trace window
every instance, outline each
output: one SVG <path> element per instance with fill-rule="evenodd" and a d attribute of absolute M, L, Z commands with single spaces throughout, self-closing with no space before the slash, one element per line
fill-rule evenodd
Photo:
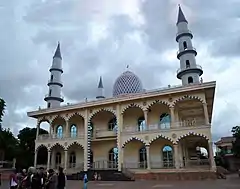
<path fill-rule="evenodd" d="M 51 79 L 49 80 L 53 81 L 53 75 L 51 75 Z"/>
<path fill-rule="evenodd" d="M 188 60 L 186 60 L 186 68 L 190 68 L 190 61 Z"/>
<path fill-rule="evenodd" d="M 69 160 L 69 167 L 71 168 L 76 167 L 76 153 L 75 152 L 71 152 Z"/>
<path fill-rule="evenodd" d="M 164 167 L 173 167 L 173 151 L 171 146 L 164 146 L 162 150 L 163 164 Z"/>
<path fill-rule="evenodd" d="M 50 108 L 51 104 L 49 103 L 47 103 L 47 107 Z"/>
<path fill-rule="evenodd" d="M 183 43 L 184 50 L 187 49 L 187 44 L 185 40 Z"/>
<path fill-rule="evenodd" d="M 76 125 L 72 125 L 70 130 L 70 134 L 71 138 L 76 138 L 77 136 L 77 129 Z"/>
<path fill-rule="evenodd" d="M 57 138 L 63 138 L 63 127 L 62 126 L 58 126 L 57 129 Z"/>
<path fill-rule="evenodd" d="M 148 128 L 146 128 L 146 124 L 144 116 L 143 116 L 139 118 L 138 121 L 138 131 L 144 131 Z"/>
<path fill-rule="evenodd" d="M 50 88 L 49 92 L 49 96 L 51 96 L 52 90 Z"/>
<path fill-rule="evenodd" d="M 146 149 L 147 148 L 143 147 L 139 150 L 139 158 L 140 166 L 139 164 L 140 168 L 147 168 L 147 154 Z"/>
<path fill-rule="evenodd" d="M 159 125 L 161 129 L 169 129 L 171 124 L 171 118 L 169 114 L 168 113 L 164 113 L 160 115 L 160 123 L 159 124 L 161 125 Z"/>
<path fill-rule="evenodd" d="M 190 75 L 190 77 L 188 77 L 188 84 L 189 84 L 193 83 L 193 79 Z"/>
<path fill-rule="evenodd" d="M 111 131 L 115 129 L 117 124 L 117 121 L 115 116 L 114 118 L 109 121 L 108 124 L 108 130 Z"/>
<path fill-rule="evenodd" d="M 93 137 L 94 127 L 94 126 L 92 122 L 92 120 L 88 126 L 89 131 L 90 129 L 91 137 Z"/>
<path fill-rule="evenodd" d="M 112 168 L 117 168 L 118 156 L 118 149 L 119 148 L 116 147 L 112 148 L 109 152 L 109 166 L 107 167 Z"/>
<path fill-rule="evenodd" d="M 61 163 L 61 154 L 62 153 L 58 152 L 57 151 L 55 161 L 56 163 L 57 168 Z"/>

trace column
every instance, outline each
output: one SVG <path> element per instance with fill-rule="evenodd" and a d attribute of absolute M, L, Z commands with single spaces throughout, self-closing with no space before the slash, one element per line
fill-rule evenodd
<path fill-rule="evenodd" d="M 36 139 L 38 139 L 40 127 L 40 123 L 38 121 L 37 126 L 36 130 L 37 128 L 36 133 Z"/>
<path fill-rule="evenodd" d="M 66 127 L 65 136 L 67 139 L 70 135 L 69 134 L 69 121 L 67 119 L 66 123 Z M 78 131 L 78 130 L 77 129 L 77 131 Z"/>
<path fill-rule="evenodd" d="M 147 162 L 147 169 L 150 170 L 151 169 L 150 158 L 150 149 L 149 151 L 150 146 L 146 146 Z"/>
<path fill-rule="evenodd" d="M 50 168 L 50 160 L 51 154 L 51 150 L 48 150 L 47 163 L 47 170 L 51 169 Z"/>
<path fill-rule="evenodd" d="M 171 127 L 175 127 L 176 126 L 175 123 L 175 118 L 174 107 L 170 107 L 170 111 L 171 121 Z"/>
<path fill-rule="evenodd" d="M 214 143 L 210 142 L 208 144 L 208 152 L 209 158 L 211 169 L 212 171 L 216 171 L 216 166 L 213 153 L 213 144 Z"/>
<path fill-rule="evenodd" d="M 144 110 L 144 117 L 146 126 L 146 130 L 148 127 L 148 110 Z"/>
<path fill-rule="evenodd" d="M 37 165 L 37 156 L 38 152 L 39 151 L 35 150 L 34 157 L 34 167 L 38 166 Z"/>
<path fill-rule="evenodd" d="M 175 168 L 178 169 L 180 168 L 179 161 L 179 156 L 178 152 L 179 154 L 178 148 L 178 144 L 175 144 L 173 145 L 174 149 L 174 154 Z"/>
<path fill-rule="evenodd" d="M 203 103 L 204 114 L 205 120 L 205 124 L 208 125 L 209 125 L 209 119 L 208 112 L 207 103 Z"/>
<path fill-rule="evenodd" d="M 64 149 L 65 155 L 64 161 L 65 159 L 64 164 L 64 169 L 67 171 L 68 166 L 67 168 L 68 162 L 68 152 L 69 151 L 65 150 Z"/>
<path fill-rule="evenodd" d="M 118 171 L 121 171 L 122 169 L 122 149 L 121 144 L 122 144 L 121 140 L 122 124 L 122 117 L 120 105 L 117 105 L 117 117 L 118 125 L 117 140 L 118 156 Z"/>
<path fill-rule="evenodd" d="M 84 140 L 84 171 L 87 171 L 88 169 L 88 112 L 89 111 L 85 110 L 84 126 L 84 137 L 85 135 Z"/>

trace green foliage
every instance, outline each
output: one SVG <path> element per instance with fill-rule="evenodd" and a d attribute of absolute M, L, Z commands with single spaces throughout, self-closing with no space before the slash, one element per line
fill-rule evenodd
<path fill-rule="evenodd" d="M 240 126 L 236 126 L 232 128 L 232 134 L 234 138 L 235 136 L 235 141 L 233 143 L 233 149 L 232 149 L 234 154 L 236 157 L 240 157 Z"/>
<path fill-rule="evenodd" d="M 6 105 L 5 101 L 1 98 L 0 99 L 0 130 L 1 128 L 1 124 L 4 113 L 4 112 Z"/>

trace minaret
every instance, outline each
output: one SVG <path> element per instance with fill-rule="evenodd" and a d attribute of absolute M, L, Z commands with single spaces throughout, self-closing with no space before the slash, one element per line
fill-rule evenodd
<path fill-rule="evenodd" d="M 98 86 L 98 96 L 97 94 L 96 99 L 104 99 L 105 98 L 104 93 L 104 89 L 101 75 L 100 78 Z"/>
<path fill-rule="evenodd" d="M 50 78 L 48 82 L 49 90 L 48 94 L 46 95 L 44 99 L 47 103 L 47 108 L 51 108 L 60 107 L 60 103 L 64 101 L 63 97 L 61 95 L 61 90 L 63 86 L 62 82 L 61 81 L 61 76 L 63 72 L 62 65 L 62 58 L 60 49 L 60 45 L 59 41 L 55 52 L 55 53 L 53 57 L 52 66 L 49 70 L 51 74 L 50 73 Z"/>
<path fill-rule="evenodd" d="M 184 85 L 200 83 L 200 79 L 199 78 L 203 73 L 202 67 L 196 64 L 196 60 L 195 57 L 197 53 L 196 49 L 193 47 L 192 42 L 193 35 L 190 30 L 189 32 L 188 26 L 188 22 L 185 17 L 180 6 L 179 4 L 178 18 L 177 23 L 176 22 L 178 33 L 177 31 L 176 40 L 179 45 L 179 50 L 177 54 L 177 57 L 180 61 L 180 69 L 177 70 L 177 78 L 182 80 L 182 85 Z"/>

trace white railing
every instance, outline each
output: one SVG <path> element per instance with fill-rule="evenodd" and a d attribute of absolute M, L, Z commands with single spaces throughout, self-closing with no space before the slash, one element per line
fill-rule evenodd
<path fill-rule="evenodd" d="M 180 50 L 177 51 L 177 55 L 178 55 L 183 52 L 185 51 L 192 50 L 196 51 L 196 48 L 192 47 L 188 47 L 188 48 Z"/>
<path fill-rule="evenodd" d="M 72 136 L 61 134 L 63 135 L 53 134 L 43 134 L 38 136 L 37 139 L 38 141 L 47 140 L 60 140 L 71 139 L 75 140 L 73 139 L 80 139 L 84 138 L 84 134 L 81 133 L 80 135 L 79 132 L 76 136 Z"/>
<path fill-rule="evenodd" d="M 190 69 L 197 69 L 195 68 L 200 69 L 202 70 L 202 66 L 201 66 L 197 64 L 196 66 L 192 67 L 188 66 L 190 67 L 183 68 L 179 68 L 177 71 L 177 74 L 180 72 Z"/>
<path fill-rule="evenodd" d="M 192 34 L 193 33 L 189 30 L 185 30 L 184 31 L 180 31 L 176 34 L 176 38 L 179 34 L 180 35 L 184 33 L 188 33 Z"/>

